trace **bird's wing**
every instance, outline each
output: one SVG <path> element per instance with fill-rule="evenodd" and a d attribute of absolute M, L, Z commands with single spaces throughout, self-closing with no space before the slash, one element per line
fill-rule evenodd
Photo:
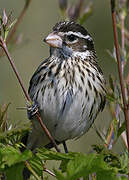
<path fill-rule="evenodd" d="M 39 89 L 36 87 L 40 85 L 39 81 L 40 83 L 41 79 L 43 83 L 43 78 L 44 80 L 45 76 L 49 69 L 48 68 L 48 64 L 49 60 L 47 58 L 45 61 L 44 59 L 37 69 L 33 75 L 30 81 L 29 86 L 28 92 L 30 96 L 30 97 L 33 101 L 35 99 L 33 99 L 37 89 Z"/>

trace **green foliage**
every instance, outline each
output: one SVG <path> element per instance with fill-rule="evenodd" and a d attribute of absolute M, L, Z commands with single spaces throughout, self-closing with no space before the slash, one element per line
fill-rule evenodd
<path fill-rule="evenodd" d="M 48 150 L 44 148 L 37 149 L 37 151 L 34 155 L 30 150 L 25 150 L 25 151 L 21 153 L 19 148 L 21 147 L 20 142 L 19 143 L 19 147 L 15 145 L 16 141 L 13 145 L 7 144 L 7 141 L 4 141 L 4 145 L 2 142 L 0 145 L 0 172 L 5 174 L 7 180 L 14 179 L 23 180 L 22 173 L 25 166 L 27 160 L 29 164 L 29 167 L 27 166 L 32 174 L 35 176 L 35 173 L 38 178 L 36 179 L 41 179 L 42 175 L 43 175 L 43 171 L 46 167 L 45 166 L 45 162 L 53 160 L 61 162 L 60 163 L 60 168 L 56 167 L 53 171 L 54 174 L 55 172 L 56 179 L 61 180 L 76 180 L 82 177 L 86 180 L 90 174 L 91 177 L 94 173 L 95 174 L 96 180 L 110 179 L 111 180 L 128 179 L 129 171 L 129 157 L 127 152 L 121 155 L 115 154 L 111 151 L 108 150 L 102 146 L 95 145 L 93 146 L 94 152 L 91 153 L 87 155 L 82 153 L 72 152 L 67 153 L 69 154 L 60 153 L 50 150 Z M 23 133 L 24 135 L 24 131 L 17 131 L 17 136 L 19 133 L 19 137 Z M 12 131 L 11 136 L 11 138 L 16 135 L 16 131 Z"/>
<path fill-rule="evenodd" d="M 17 149 L 11 146 L 7 145 L 0 144 L 0 172 L 4 172 L 5 175 L 7 179 L 18 179 L 18 180 L 22 179 L 22 174 L 24 166 L 24 162 L 32 157 L 32 152 L 28 150 L 27 150 L 22 153 Z"/>
<path fill-rule="evenodd" d="M 36 155 L 41 161 L 44 160 L 52 160 L 61 161 L 60 170 L 56 169 L 54 169 L 54 171 L 58 180 L 76 180 L 81 177 L 85 178 L 94 173 L 96 174 L 96 179 L 97 179 L 101 180 L 106 179 L 116 180 L 120 178 L 116 176 L 122 174 L 129 174 L 129 158 L 127 152 L 124 154 L 120 156 L 106 149 L 102 146 L 94 146 L 95 152 L 87 155 L 82 153 L 70 152 L 68 154 L 60 153 L 50 150 L 48 150 L 44 148 L 38 149 Z M 125 162 L 123 167 L 123 164 L 124 160 L 126 163 Z"/>

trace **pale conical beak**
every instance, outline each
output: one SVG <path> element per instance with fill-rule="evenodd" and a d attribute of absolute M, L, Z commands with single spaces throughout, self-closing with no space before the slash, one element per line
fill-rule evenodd
<path fill-rule="evenodd" d="M 60 36 L 55 33 L 51 33 L 44 39 L 44 43 L 45 42 L 52 47 L 59 48 L 63 47 L 62 46 L 62 40 Z"/>

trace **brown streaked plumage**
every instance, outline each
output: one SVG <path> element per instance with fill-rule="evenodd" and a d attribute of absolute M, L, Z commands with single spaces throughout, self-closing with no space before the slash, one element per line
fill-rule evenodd
<path fill-rule="evenodd" d="M 64 21 L 65 22 L 60 22 L 55 25 L 52 32 L 45 38 L 45 42 L 50 45 L 50 56 L 46 60 L 41 63 L 31 79 L 29 89 L 29 94 L 32 100 L 37 102 L 39 109 L 41 115 L 45 124 L 52 135 L 56 141 L 61 142 L 71 139 L 76 138 L 81 136 L 89 130 L 99 112 L 103 110 L 105 104 L 106 98 L 105 82 L 102 71 L 98 65 L 97 60 L 96 53 L 94 49 L 94 44 L 93 40 L 91 36 L 85 28 L 74 22 L 70 22 Z M 48 139 L 42 130 L 38 122 L 33 119 L 32 122 L 33 124 L 32 131 L 29 136 L 28 141 L 28 148 L 33 149 L 37 147 L 45 146 L 50 143 Z"/>

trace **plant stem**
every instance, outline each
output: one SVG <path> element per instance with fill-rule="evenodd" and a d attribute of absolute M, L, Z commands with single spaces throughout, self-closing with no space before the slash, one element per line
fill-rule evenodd
<path fill-rule="evenodd" d="M 24 17 L 27 10 L 30 4 L 31 0 L 27 0 L 25 3 L 25 4 L 17 20 L 17 21 L 11 30 L 7 38 L 6 44 L 7 43 L 8 44 L 13 38 L 15 34 L 17 29 L 23 18 Z M 3 50 L 1 48 L 0 50 L 0 56 L 4 55 L 3 54 Z"/>
<path fill-rule="evenodd" d="M 24 6 L 17 20 L 17 21 L 10 32 L 8 37 L 7 38 L 7 44 L 11 39 L 12 41 L 12 37 L 13 38 L 15 33 L 16 33 L 17 28 L 21 22 L 30 4 L 31 0 L 27 0 L 29 1 L 26 1 Z"/>
<path fill-rule="evenodd" d="M 6 44 L 3 39 L 1 35 L 0 37 L 0 45 L 3 49 L 5 53 L 8 58 L 9 61 L 16 76 L 23 91 L 25 96 L 28 101 L 32 101 L 31 100 L 25 88 L 22 80 L 19 74 L 12 58 L 11 57 Z M 39 112 L 37 112 L 35 116 L 36 116 L 42 128 L 46 134 L 47 136 L 50 140 L 57 151 L 58 152 L 60 152 L 60 150 L 57 145 L 54 139 L 51 135 L 50 133 L 44 124 L 41 117 Z"/>
<path fill-rule="evenodd" d="M 1 47 L 3 48 L 3 49 L 9 61 L 14 72 L 16 76 L 23 91 L 28 101 L 32 101 L 31 100 L 28 94 L 25 89 L 23 82 L 18 72 L 13 60 L 12 59 L 7 48 L 6 44 L 3 39 L 1 35 L 0 38 Z"/>
<path fill-rule="evenodd" d="M 127 141 L 128 145 L 128 152 L 129 150 L 129 125 L 128 110 L 128 106 L 126 101 L 126 97 L 125 88 L 123 76 L 122 71 L 121 64 L 120 55 L 119 46 L 117 32 L 116 16 L 115 7 L 115 0 L 111 0 L 111 4 L 112 18 L 113 29 L 114 41 L 116 51 L 117 63 L 118 67 L 118 71 L 120 83 L 121 90 L 123 103 L 124 108 L 123 106 L 125 120 L 126 128 Z"/>
<path fill-rule="evenodd" d="M 56 177 L 56 175 L 52 172 L 44 167 L 43 171 L 49 174 L 54 177 Z"/>
<path fill-rule="evenodd" d="M 121 12 L 121 17 L 120 15 L 121 19 L 121 42 L 122 56 L 122 60 L 121 64 L 122 68 L 122 75 L 124 71 L 125 62 L 124 55 L 125 57 L 124 53 L 125 55 L 125 30 L 124 26 L 125 22 L 124 24 L 125 18 L 125 17 Z"/>
<path fill-rule="evenodd" d="M 26 165 L 27 169 L 29 169 L 29 170 L 37 180 L 42 180 L 40 178 L 32 168 L 27 160 L 26 162 L 25 160 L 25 167 Z"/>

